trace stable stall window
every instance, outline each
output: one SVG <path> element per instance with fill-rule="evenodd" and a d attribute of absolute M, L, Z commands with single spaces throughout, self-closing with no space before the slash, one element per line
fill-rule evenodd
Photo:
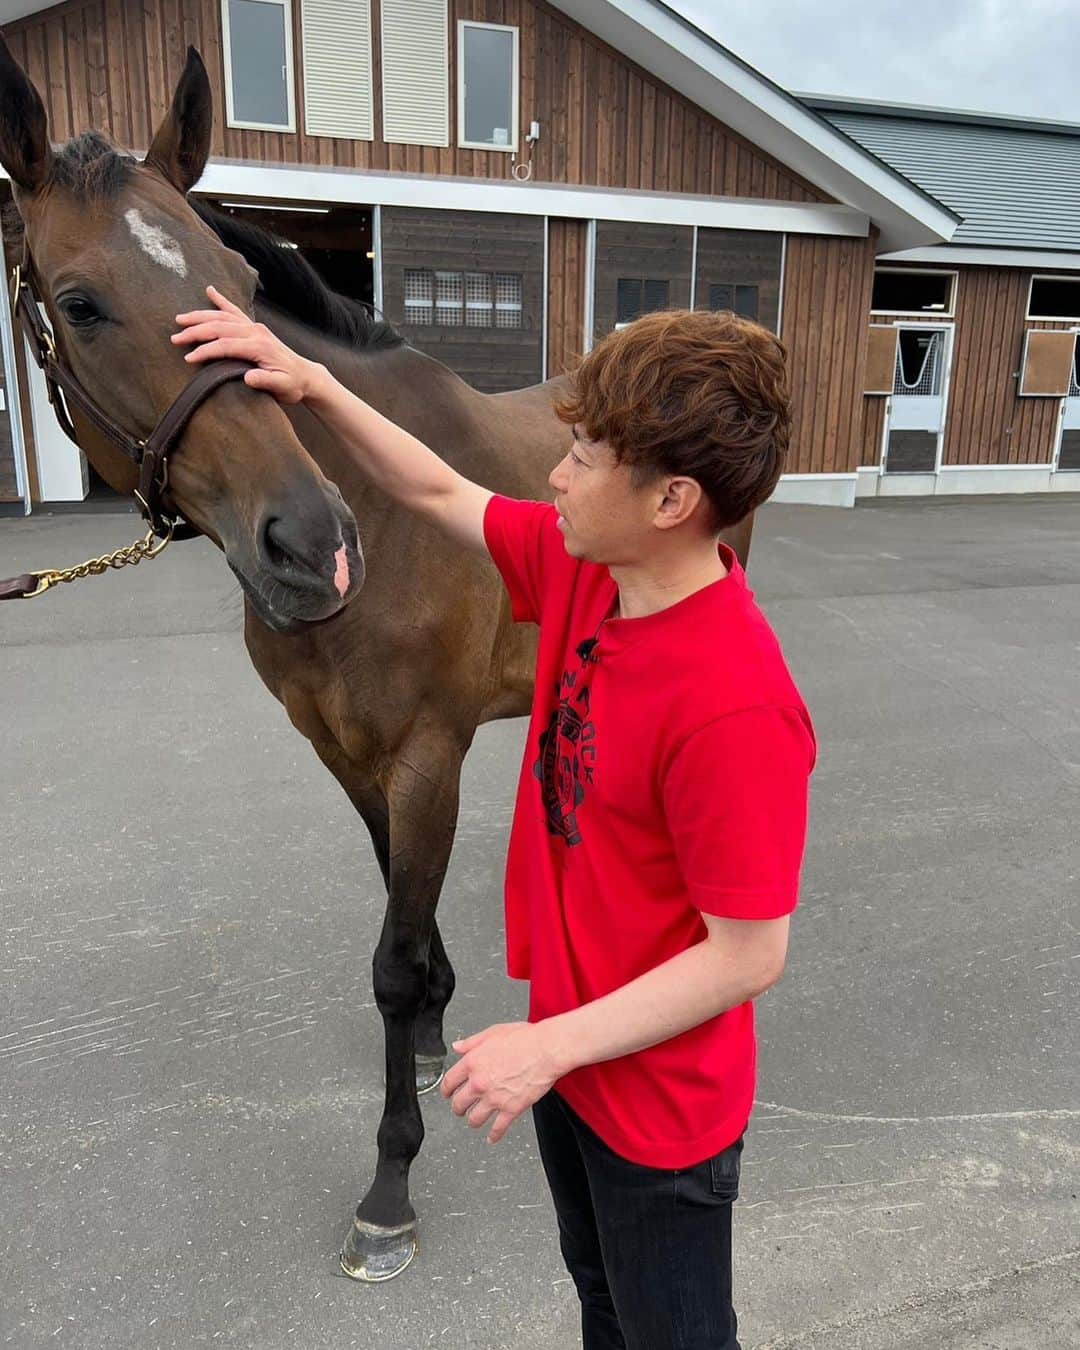
<path fill-rule="evenodd" d="M 1028 310 L 1028 318 L 1064 319 L 1071 321 L 1080 320 L 1080 279 L 1061 277 L 1042 277 L 1036 276 L 1032 279 Z"/>
<path fill-rule="evenodd" d="M 878 313 L 928 313 L 942 315 L 952 315 L 955 273 L 921 271 L 910 269 L 877 269 L 874 274 L 871 310 Z"/>
<path fill-rule="evenodd" d="M 462 21 L 458 25 L 458 143 L 460 147 L 513 152 L 518 148 L 518 105 L 519 33 L 517 27 Z"/>
<path fill-rule="evenodd" d="M 223 0 L 223 32 L 225 52 L 227 122 L 230 127 L 293 132 L 295 128 L 293 73 L 291 0 Z"/>
<path fill-rule="evenodd" d="M 519 329 L 523 327 L 523 278 L 521 274 L 469 272 L 465 273 L 421 268 L 405 268 L 404 273 L 404 321 L 409 324 L 428 326 Z"/>
<path fill-rule="evenodd" d="M 670 282 L 665 279 L 619 278 L 617 282 L 616 317 L 616 327 L 622 327 L 644 314 L 659 311 L 669 307 Z"/>
<path fill-rule="evenodd" d="M 709 285 L 709 309 L 715 311 L 730 311 L 741 317 L 757 322 L 759 313 L 759 289 L 757 285 L 720 283 Z"/>

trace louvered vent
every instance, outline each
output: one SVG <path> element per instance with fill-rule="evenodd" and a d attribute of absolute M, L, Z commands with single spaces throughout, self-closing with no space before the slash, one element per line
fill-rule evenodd
<path fill-rule="evenodd" d="M 420 145 L 448 146 L 449 142 L 449 65 L 447 0 L 382 0 L 382 66 L 384 138 L 387 142 Z"/>
<path fill-rule="evenodd" d="M 374 137 L 371 25 L 371 0 L 302 0 L 302 25 L 306 132 L 310 135 L 369 140 Z"/>

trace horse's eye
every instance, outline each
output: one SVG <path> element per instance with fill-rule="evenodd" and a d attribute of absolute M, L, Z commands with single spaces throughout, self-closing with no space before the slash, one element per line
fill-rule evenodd
<path fill-rule="evenodd" d="M 84 296 L 70 295 L 61 299 L 58 303 L 61 312 L 68 323 L 75 327 L 87 327 L 100 321 L 102 316 L 95 304 Z"/>

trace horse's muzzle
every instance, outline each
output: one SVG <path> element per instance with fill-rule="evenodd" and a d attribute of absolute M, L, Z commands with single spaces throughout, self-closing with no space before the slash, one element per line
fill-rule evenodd
<path fill-rule="evenodd" d="M 319 511 L 298 509 L 292 502 L 283 508 L 266 510 L 256 530 L 253 565 L 244 567 L 229 559 L 249 599 L 265 623 L 279 631 L 291 631 L 302 625 L 327 619 L 340 611 L 364 584 L 365 566 L 355 518 L 340 499 L 324 496 Z"/>

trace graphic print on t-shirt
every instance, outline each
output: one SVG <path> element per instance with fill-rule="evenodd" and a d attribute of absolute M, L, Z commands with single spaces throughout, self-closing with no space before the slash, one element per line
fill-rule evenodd
<path fill-rule="evenodd" d="M 589 717 L 590 689 L 587 673 L 596 641 L 594 637 L 583 642 L 576 649 L 582 663 L 580 671 L 565 671 L 555 691 L 558 706 L 551 712 L 548 725 L 539 738 L 539 755 L 533 767 L 534 776 L 539 780 L 548 829 L 551 834 L 562 838 L 567 846 L 576 846 L 582 842 L 576 812 L 585 799 L 587 785 L 591 784 L 596 757 L 595 728 Z"/>

